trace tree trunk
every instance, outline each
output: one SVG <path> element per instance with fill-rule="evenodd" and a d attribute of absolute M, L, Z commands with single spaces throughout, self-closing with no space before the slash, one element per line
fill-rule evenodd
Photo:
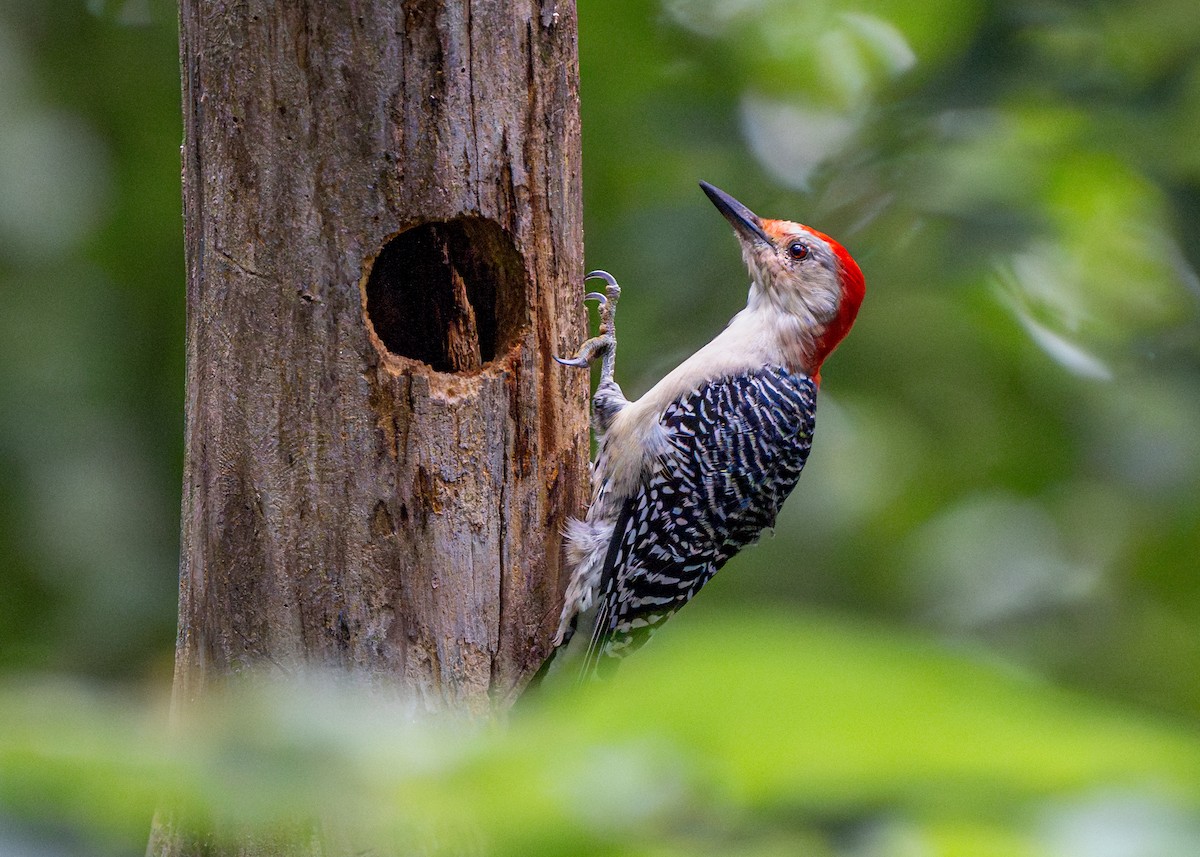
<path fill-rule="evenodd" d="M 483 715 L 512 698 L 546 653 L 558 611 L 561 531 L 584 497 L 587 451 L 586 374 L 558 368 L 550 355 L 568 352 L 583 336 L 580 167 L 575 8 L 571 0 L 333 0 L 305 2 L 182 0 L 181 27 L 185 137 L 183 163 L 188 289 L 186 435 L 176 703 L 186 706 L 215 678 L 251 666 L 327 665 L 404 687 L 417 708 Z"/>

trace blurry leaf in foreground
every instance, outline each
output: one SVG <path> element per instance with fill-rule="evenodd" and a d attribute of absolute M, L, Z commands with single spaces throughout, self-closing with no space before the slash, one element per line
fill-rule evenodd
<path fill-rule="evenodd" d="M 1042 838 L 1050 847 L 1051 853 L 1066 857 L 1200 857 L 1200 820 L 1165 802 L 1149 800 L 1144 795 L 1118 791 L 1103 791 L 1079 800 L 1049 807 L 1041 824 Z"/>
<path fill-rule="evenodd" d="M 612 724 L 642 723 L 696 756 L 723 765 L 721 780 L 732 793 L 751 799 L 788 797 L 806 804 L 939 798 L 953 793 L 955 801 L 1012 799 L 1110 781 L 1170 783 L 1194 793 L 1193 777 L 1200 772 L 1200 738 L 1000 671 L 969 658 L 949 654 L 932 643 L 810 616 L 802 622 L 709 623 L 690 633 L 665 634 L 659 649 L 627 664 L 612 689 L 591 687 L 576 732 L 601 737 Z"/>
<path fill-rule="evenodd" d="M 402 699 L 325 675 L 282 685 L 241 680 L 194 709 L 182 734 L 171 740 L 161 710 L 149 713 L 130 702 L 64 683 L 9 685 L 0 701 L 0 807 L 19 816 L 57 819 L 136 842 L 146 831 L 156 803 L 183 817 L 208 819 L 228 837 L 269 836 L 297 830 L 385 853 L 416 841 L 434 852 L 473 844 L 498 854 L 785 853 L 769 843 L 790 842 L 810 854 L 838 853 L 845 829 L 874 824 L 881 814 L 908 819 L 920 840 L 1034 843 L 1040 835 L 1029 808 L 1103 787 L 1161 796 L 1191 820 L 1200 801 L 1200 738 L 1189 730 L 1064 693 L 917 638 L 808 615 L 797 621 L 760 618 L 678 626 L 626 664 L 615 681 L 523 704 L 504 727 L 410 718 Z"/>

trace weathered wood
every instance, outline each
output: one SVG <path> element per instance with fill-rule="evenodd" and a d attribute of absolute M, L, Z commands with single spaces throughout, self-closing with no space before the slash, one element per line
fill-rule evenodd
<path fill-rule="evenodd" d="M 545 656 L 558 609 L 561 530 L 583 499 L 587 450 L 586 373 L 559 370 L 550 357 L 580 342 L 582 249 L 575 8 L 571 0 L 323 0 L 311 3 L 182 1 L 181 22 L 185 131 L 183 154 L 188 282 L 186 444 L 176 701 L 186 705 L 214 679 L 251 665 L 334 665 L 368 678 L 402 683 L 418 708 L 484 714 L 508 701 Z"/>
<path fill-rule="evenodd" d="M 584 498 L 587 446 L 586 373 L 560 370 L 550 357 L 580 341 L 582 249 L 575 9 L 571 0 L 324 0 L 317 2 L 183 0 L 180 15 L 185 117 L 184 204 L 188 280 L 186 446 L 175 702 L 181 711 L 223 677 L 252 666 L 288 674 L 301 665 L 329 666 L 402 689 L 414 708 L 481 716 L 507 703 L 543 660 L 557 618 L 562 525 Z M 248 835 L 213 840 L 164 807 L 148 848 L 156 856 L 231 852 L 245 855 L 336 852 L 341 833 L 322 823 L 322 838 Z"/>

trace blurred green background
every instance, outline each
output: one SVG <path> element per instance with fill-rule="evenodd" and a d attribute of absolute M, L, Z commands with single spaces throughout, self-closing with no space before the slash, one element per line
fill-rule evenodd
<path fill-rule="evenodd" d="M 1200 18 L 1194 0 L 1063 2 L 952 0 L 583 0 L 579 8 L 587 265 L 609 269 L 624 283 L 619 378 L 636 395 L 717 331 L 745 300 L 746 276 L 728 227 L 695 186 L 702 177 L 766 216 L 800 220 L 839 238 L 864 268 L 869 294 L 854 332 L 826 366 L 813 457 L 773 536 L 740 557 L 639 658 L 632 677 L 594 704 L 618 717 L 625 698 L 647 701 L 610 741 L 641 741 L 690 694 L 709 695 L 712 658 L 743 695 L 716 694 L 699 720 L 721 738 L 689 745 L 684 714 L 671 719 L 664 740 L 682 754 L 674 797 L 626 829 L 571 817 L 529 841 L 504 838 L 513 807 L 479 807 L 484 834 L 504 853 L 1027 854 L 1132 857 L 1200 854 L 1200 74 Z M 173 652 L 182 446 L 184 281 L 178 150 L 181 137 L 175 7 L 159 0 L 0 0 L 0 660 L 10 731 L 0 728 L 0 853 L 129 851 L 145 826 L 147 793 L 116 804 L 108 782 L 186 783 L 202 805 L 222 778 L 163 753 L 148 781 L 127 755 L 153 744 L 161 711 L 103 687 L 167 689 Z M 487 777 L 541 775 L 502 766 L 521 745 L 520 729 L 479 751 Z M 582 710 L 566 704 L 538 712 L 540 734 L 570 736 Z M 726 775 L 770 760 L 794 749 L 792 779 Z M 660 793 L 660 773 L 606 761 L 608 776 Z M 15 677 L 47 673 L 87 679 L 51 690 Z M 774 737 L 746 747 L 726 733 L 750 722 Z M 38 747 L 81 746 L 48 768 Z M 807 678 L 826 688 L 824 696 L 791 697 Z M 830 723 L 827 702 L 850 698 L 845 717 Z M 692 799 L 710 808 L 691 825 Z M 97 712 L 72 722 L 72 705 Z M 263 701 L 263 724 L 280 713 Z"/>

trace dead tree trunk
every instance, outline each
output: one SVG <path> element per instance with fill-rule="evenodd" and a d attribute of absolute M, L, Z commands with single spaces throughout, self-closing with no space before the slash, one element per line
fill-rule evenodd
<path fill-rule="evenodd" d="M 575 9 L 572 0 L 330 0 L 302 3 L 182 1 L 181 26 L 185 136 L 183 163 L 188 284 L 186 446 L 176 701 L 186 705 L 215 678 L 250 665 L 326 665 L 404 686 L 418 707 L 482 714 L 510 699 L 546 653 L 558 605 L 561 529 L 582 500 L 587 448 L 585 374 L 560 370 L 550 358 L 580 341 L 582 249 Z"/>
<path fill-rule="evenodd" d="M 583 500 L 587 446 L 585 374 L 558 369 L 550 354 L 569 351 L 582 338 L 580 169 L 575 10 L 572 0 L 326 0 L 306 2 L 183 0 L 180 15 L 185 129 L 183 172 L 188 285 L 186 432 L 179 626 L 174 693 L 183 709 L 217 679 L 251 666 L 288 672 L 303 665 L 329 666 L 403 688 L 414 707 L 480 716 L 507 702 L 544 657 L 557 615 L 562 524 Z M 166 808 L 152 834 L 149 853 L 173 857 L 219 850 Z M 244 840 L 231 850 L 244 854 L 316 853 L 311 845 Z"/>

